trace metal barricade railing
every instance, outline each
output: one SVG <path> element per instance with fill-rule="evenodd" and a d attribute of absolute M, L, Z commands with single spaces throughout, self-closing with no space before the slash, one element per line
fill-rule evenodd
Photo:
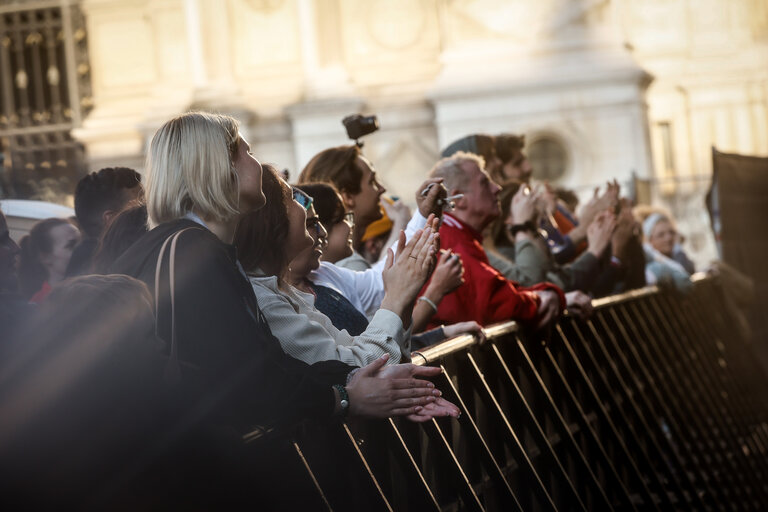
<path fill-rule="evenodd" d="M 750 353 L 750 347 L 736 336 L 716 280 L 696 276 L 693 290 L 686 298 L 651 287 L 593 301 L 594 316 L 586 322 L 565 316 L 547 333 L 522 332 L 513 321 L 485 328 L 487 341 L 481 346 L 473 336 L 460 336 L 412 354 L 414 364 L 440 366 L 444 372 L 434 381 L 446 398 L 459 406 L 463 414 L 457 419 L 439 419 L 418 425 L 397 418 L 384 421 L 357 421 L 314 428 L 294 434 L 285 455 L 298 460 L 306 472 L 302 485 L 311 506 L 337 510 L 580 510 L 765 510 L 768 502 L 768 380 Z"/>

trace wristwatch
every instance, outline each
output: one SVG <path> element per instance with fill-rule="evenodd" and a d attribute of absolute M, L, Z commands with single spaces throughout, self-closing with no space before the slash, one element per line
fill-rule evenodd
<path fill-rule="evenodd" d="M 536 233 L 537 229 L 534 223 L 529 220 L 524 223 L 520 224 L 515 224 L 508 227 L 509 232 L 512 236 L 516 236 L 520 232 L 525 232 Z"/>
<path fill-rule="evenodd" d="M 340 400 L 341 416 L 345 416 L 348 414 L 350 405 L 349 401 L 349 397 L 347 391 L 345 387 L 339 384 L 334 384 L 333 388 L 337 390 L 340 396 Z"/>

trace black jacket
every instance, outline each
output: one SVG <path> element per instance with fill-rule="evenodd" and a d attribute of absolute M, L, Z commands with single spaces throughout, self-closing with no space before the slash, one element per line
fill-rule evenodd
<path fill-rule="evenodd" d="M 175 266 L 176 292 L 176 327 L 179 359 L 189 366 L 182 366 L 182 381 L 194 382 L 193 415 L 198 416 L 213 414 L 233 426 L 273 425 L 302 419 L 329 416 L 334 408 L 332 384 L 344 384 L 351 367 L 337 361 L 326 361 L 309 365 L 285 354 L 262 316 L 251 286 L 239 267 L 234 246 L 224 243 L 208 230 L 192 221 L 183 219 L 162 224 L 146 234 L 128 249 L 112 266 L 111 272 L 130 275 L 145 282 L 153 294 L 157 258 L 163 242 L 175 232 L 188 227 L 197 228 L 183 232 L 178 241 Z M 162 271 L 158 332 L 168 348 L 170 341 L 170 298 L 168 284 L 168 249 Z"/>

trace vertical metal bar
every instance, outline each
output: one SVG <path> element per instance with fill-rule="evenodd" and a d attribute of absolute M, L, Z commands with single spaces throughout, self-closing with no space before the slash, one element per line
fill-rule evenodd
<path fill-rule="evenodd" d="M 488 446 L 471 414 L 444 366 L 439 383 L 439 387 L 443 392 L 444 397 L 458 406 L 463 413 L 459 420 L 471 443 L 472 454 L 482 460 L 489 477 L 501 491 L 504 508 L 509 511 L 511 506 L 518 510 L 524 510 L 506 478 L 503 471 Z"/>
<path fill-rule="evenodd" d="M 384 494 L 376 477 L 371 470 L 367 461 L 356 441 L 347 424 L 343 424 L 342 427 L 343 431 L 346 435 L 351 445 L 356 453 L 360 463 L 365 469 L 366 472 L 369 476 L 371 482 L 377 491 L 382 504 L 391 512 L 393 512 L 388 500 Z"/>
<path fill-rule="evenodd" d="M 619 343 L 614 334 L 605 322 L 602 311 L 596 311 L 594 320 L 600 323 L 601 329 L 606 335 L 606 340 L 612 345 L 614 353 L 618 356 L 616 362 L 622 365 L 615 370 L 615 375 L 625 388 L 625 395 L 632 398 L 632 403 L 640 406 L 636 410 L 646 432 L 662 442 L 668 448 L 664 450 L 659 449 L 657 453 L 662 461 L 668 465 L 677 462 L 675 456 L 684 453 L 689 464 L 693 466 L 696 472 L 711 492 L 724 495 L 717 500 L 731 510 L 735 510 L 726 486 L 721 482 L 719 474 L 714 474 L 706 471 L 702 465 L 702 456 L 693 446 L 688 438 L 678 439 L 678 444 L 673 444 L 658 422 L 650 397 L 643 391 L 645 387 L 636 374 L 637 366 L 629 361 L 624 351 L 620 348 Z M 593 320 L 588 320 L 588 325 L 593 333 L 595 339 L 600 340 L 600 345 L 609 360 L 613 361 L 612 357 L 608 356 L 606 346 L 602 344 L 602 337 L 598 334 Z M 634 390 L 628 386 L 627 379 L 635 383 Z M 714 485 L 708 484 L 711 479 L 716 480 Z M 681 471 L 685 471 L 684 467 L 680 464 Z"/>
<path fill-rule="evenodd" d="M 21 13 L 16 12 L 13 14 L 15 26 L 13 32 L 14 46 L 17 64 L 16 69 L 19 70 L 13 77 L 15 90 L 18 90 L 19 106 L 17 111 L 19 115 L 19 126 L 27 126 L 31 125 L 29 98 L 26 96 L 29 89 L 29 74 L 27 71 L 26 60 L 24 56 L 24 39 L 22 33 Z M 18 78 L 19 71 L 23 71 L 26 75 L 27 79 L 26 87 L 19 87 Z"/>
<path fill-rule="evenodd" d="M 527 364 L 526 370 L 538 385 L 538 391 L 544 398 L 555 418 L 554 424 L 563 441 L 568 441 L 576 455 L 577 462 L 583 471 L 585 471 L 593 489 L 602 501 L 601 508 L 605 510 L 612 510 L 613 507 L 584 456 L 567 423 L 554 402 L 549 390 L 536 369 L 521 340 L 518 338 L 515 342 L 518 350 L 523 359 Z M 562 473 L 563 479 L 567 487 L 575 496 L 582 507 L 587 508 L 582 497 L 576 489 L 574 484 L 562 464 L 557 454 L 551 445 L 535 414 L 526 401 L 523 404 L 527 413 L 532 420 L 534 431 L 544 445 L 551 453 L 553 460 Z M 522 395 L 497 345 L 493 343 L 491 348 L 501 369 L 517 392 Z"/>
<path fill-rule="evenodd" d="M 737 462 L 738 455 L 728 449 L 727 439 L 717 437 L 721 427 L 715 430 L 703 423 L 705 415 L 708 422 L 717 422 L 718 414 L 699 399 L 699 389 L 694 389 L 690 382 L 690 378 L 687 372 L 677 373 L 667 366 L 670 359 L 659 355 L 654 356 L 651 352 L 658 345 L 653 334 L 647 328 L 643 318 L 633 319 L 626 309 L 632 306 L 628 304 L 620 310 L 624 319 L 619 325 L 620 330 L 625 325 L 635 331 L 643 331 L 645 343 L 638 343 L 638 352 L 654 363 L 647 365 L 649 372 L 655 372 L 658 386 L 666 396 L 674 402 L 671 411 L 678 416 L 680 425 L 688 425 L 688 431 L 702 438 L 707 445 L 708 449 L 718 460 L 731 468 L 733 472 L 726 473 L 726 477 L 732 481 L 735 491 L 743 494 L 745 500 L 755 492 L 755 483 L 746 472 L 742 470 Z M 678 389 L 688 390 L 681 396 L 677 393 Z M 673 346 L 678 340 L 670 340 L 669 346 Z M 640 323 L 641 329 L 636 328 L 635 322 Z M 709 409 L 709 415 L 700 413 Z M 671 385 L 673 378 L 676 386 Z M 736 475 L 738 482 L 732 478 Z M 682 417 L 684 411 L 686 416 Z"/>
<path fill-rule="evenodd" d="M 695 486 L 689 473 L 684 467 L 682 462 L 667 438 L 656 431 L 656 427 L 649 424 L 642 409 L 650 406 L 643 400 L 644 396 L 632 392 L 624 379 L 624 373 L 607 351 L 603 340 L 590 320 L 587 324 L 592 334 L 591 340 L 586 338 L 577 324 L 573 323 L 572 326 L 582 350 L 587 356 L 604 391 L 601 395 L 609 400 L 608 405 L 627 431 L 622 438 L 634 448 L 633 453 L 645 470 L 648 479 L 658 494 L 666 492 L 664 485 L 659 477 L 660 472 L 668 477 L 686 482 L 691 494 L 701 498 L 701 492 Z M 697 482 L 702 488 L 707 501 L 712 501 L 719 510 L 726 510 L 718 501 L 717 494 L 709 487 L 709 483 L 704 474 Z M 593 347 L 598 351 L 607 363 L 607 367 L 600 364 L 596 358 Z M 621 404 L 615 395 L 616 391 L 621 395 Z M 662 465 L 659 470 L 654 467 L 654 463 Z M 643 447 L 641 440 L 648 444 Z"/>
<path fill-rule="evenodd" d="M 424 476 L 393 419 L 389 417 L 388 421 L 389 427 L 389 431 L 393 437 L 394 451 L 395 457 L 399 459 L 402 466 L 407 472 L 406 478 L 418 488 L 421 500 L 418 509 L 424 511 L 426 506 L 435 510 L 441 510 L 436 497 L 427 483 Z"/>
<path fill-rule="evenodd" d="M 46 43 L 47 65 L 44 76 L 48 84 L 49 92 L 51 101 L 49 106 L 50 114 L 49 122 L 54 123 L 62 122 L 61 110 L 60 87 L 61 73 L 58 67 L 57 58 L 57 27 L 53 19 L 51 9 L 45 10 L 45 34 L 44 39 Z M 51 70 L 55 70 L 56 75 L 51 75 Z M 58 76 L 56 80 L 51 80 L 54 76 Z"/>
<path fill-rule="evenodd" d="M 525 468 L 527 476 L 534 484 L 534 492 L 541 505 L 551 510 L 557 510 L 557 507 L 528 454 L 520 438 L 507 417 L 506 413 L 502 408 L 487 382 L 483 373 L 477 366 L 470 354 L 466 354 L 469 365 L 473 370 L 472 375 L 475 380 L 481 394 L 481 398 L 489 402 L 489 409 L 498 419 L 502 425 L 503 431 L 513 448 L 513 455 L 519 466 Z M 525 398 L 515 384 L 520 403 L 526 403 Z M 510 379 L 510 383 L 514 383 L 514 379 Z M 563 473 L 564 478 L 568 477 Z"/>
<path fill-rule="evenodd" d="M 445 454 L 447 455 L 459 477 L 458 488 L 458 492 L 462 497 L 464 505 L 463 510 L 474 510 L 483 511 L 484 508 L 477 494 L 468 479 L 451 446 L 437 421 L 433 419 L 425 424 L 425 429 L 432 438 L 438 440 Z"/>
<path fill-rule="evenodd" d="M 689 391 L 694 398 L 697 391 L 701 391 L 703 406 L 709 407 L 710 413 L 708 419 L 713 433 L 718 434 L 722 433 L 720 441 L 724 446 L 730 446 L 728 457 L 734 465 L 740 460 L 745 466 L 741 474 L 743 481 L 748 482 L 752 489 L 760 495 L 760 501 L 768 502 L 768 498 L 765 475 L 765 461 L 757 461 L 744 453 L 743 447 L 738 441 L 740 434 L 734 421 L 736 416 L 733 412 L 730 400 L 723 400 L 721 392 L 712 388 L 716 379 L 712 379 L 705 371 L 701 365 L 710 359 L 698 354 L 687 333 L 696 328 L 691 325 L 685 326 L 681 323 L 684 319 L 685 314 L 679 306 L 672 309 L 667 309 L 666 313 L 656 308 L 657 316 L 652 315 L 648 309 L 643 308 L 644 316 L 648 319 L 660 318 L 666 330 L 670 332 L 676 331 L 680 333 L 679 342 L 688 346 L 691 353 L 697 356 L 691 360 L 689 366 L 693 373 L 692 378 L 695 382 Z M 672 357 L 685 358 L 687 352 L 682 348 Z M 670 343 L 667 348 L 674 350 L 678 345 Z M 732 420 L 729 424 L 726 420 L 726 416 Z M 645 306 L 641 303 L 635 307 Z M 639 321 L 646 322 L 641 317 Z"/>
<path fill-rule="evenodd" d="M 698 342 L 691 341 L 692 348 L 699 353 L 705 362 L 709 363 L 710 370 L 727 389 L 728 397 L 723 397 L 728 403 L 733 402 L 750 432 L 750 440 L 757 445 L 752 447 L 764 455 L 768 452 L 768 429 L 764 428 L 768 425 L 765 413 L 768 409 L 755 401 L 756 394 L 751 391 L 761 386 L 765 379 L 762 369 L 755 371 L 754 358 L 749 358 L 750 347 L 745 345 L 735 350 L 728 350 L 728 346 L 721 340 L 729 340 L 729 332 L 722 330 L 726 327 L 719 307 L 712 307 L 716 297 L 712 296 L 706 301 L 702 300 L 701 294 L 709 291 L 709 295 L 715 295 L 711 283 L 697 283 L 697 287 L 701 292 L 690 298 L 696 304 L 687 304 L 685 308 L 689 319 L 688 324 L 692 326 L 692 332 L 697 332 Z M 705 311 L 708 319 L 714 324 L 714 329 L 706 330 L 702 328 Z M 737 363 L 733 370 L 731 364 L 720 364 L 726 360 Z M 751 377 L 756 374 L 757 378 Z"/>
<path fill-rule="evenodd" d="M 62 27 L 64 34 L 64 38 L 63 42 L 64 46 L 66 63 L 65 70 L 66 74 L 69 104 L 72 114 L 71 121 L 73 126 L 77 127 L 82 124 L 82 109 L 80 103 L 78 79 L 77 78 L 77 62 L 74 45 L 75 45 L 73 25 L 73 7 L 70 0 L 63 0 L 61 9 L 62 23 Z"/>
<path fill-rule="evenodd" d="M 650 490 L 645 483 L 641 474 L 614 425 L 597 395 L 595 389 L 585 371 L 579 359 L 574 352 L 560 325 L 556 325 L 555 328 L 565 349 L 583 382 L 589 392 L 589 396 L 601 421 L 607 423 L 613 441 L 618 442 L 624 456 L 632 469 L 632 478 L 639 486 L 647 505 L 655 507 Z M 608 473 L 618 487 L 621 495 L 625 501 L 625 505 L 637 511 L 627 488 L 619 475 L 617 470 L 593 426 L 587 418 L 587 414 L 577 398 L 562 369 L 556 360 L 549 347 L 545 347 L 545 352 L 553 370 L 560 380 L 561 387 L 564 389 L 572 404 L 577 409 L 577 417 L 581 424 L 581 428 L 589 432 L 593 444 L 598 450 L 608 468 Z M 561 320 L 561 324 L 566 320 Z"/>
<path fill-rule="evenodd" d="M 292 444 L 302 464 L 306 470 L 322 501 L 326 508 L 329 512 L 333 512 L 333 510 L 325 495 L 318 482 L 316 476 L 315 476 L 298 444 L 294 441 Z"/>
<path fill-rule="evenodd" d="M 31 59 L 29 66 L 30 82 L 33 89 L 34 99 L 33 120 L 39 123 L 42 119 L 41 115 L 45 110 L 45 102 L 43 89 L 43 85 L 45 78 L 42 69 L 42 62 L 40 52 L 41 45 L 39 39 L 42 35 L 39 31 L 40 25 L 36 18 L 39 11 L 28 11 L 31 20 L 27 37 L 30 41 L 24 43 L 28 46 Z M 36 114 L 39 119 L 34 119 Z"/>
<path fill-rule="evenodd" d="M 0 14 L 0 92 L 2 95 L 4 109 L 0 111 L 0 115 L 4 115 L 7 119 L 8 127 L 12 126 L 12 114 L 16 111 L 13 92 L 14 80 L 11 63 L 11 46 L 14 40 L 11 36 L 10 29 L 5 22 L 6 18 L 6 14 Z"/>

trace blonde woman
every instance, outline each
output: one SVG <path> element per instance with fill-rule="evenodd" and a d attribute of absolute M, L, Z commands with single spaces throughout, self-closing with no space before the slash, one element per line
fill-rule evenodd
<path fill-rule="evenodd" d="M 417 378 L 438 375 L 438 368 L 418 368 L 410 364 L 385 367 L 387 355 L 354 373 L 354 368 L 338 361 L 326 361 L 309 365 L 285 354 L 267 326 L 250 284 L 239 263 L 232 242 L 237 223 L 243 214 L 260 209 L 266 202 L 261 186 L 262 168 L 239 133 L 237 120 L 226 116 L 203 113 L 186 113 L 168 121 L 153 135 L 146 162 L 146 198 L 151 230 L 136 242 L 111 266 L 111 272 L 123 273 L 141 279 L 154 291 L 158 256 L 165 241 L 181 231 L 173 258 L 165 257 L 160 271 L 157 331 L 173 358 L 178 357 L 184 398 L 175 417 L 180 429 L 203 422 L 205 432 L 228 432 L 237 438 L 255 425 L 278 425 L 306 418 L 320 418 L 346 414 L 373 417 L 403 415 L 420 422 L 431 418 L 430 407 L 440 394 L 430 382 Z M 173 465 L 176 471 L 195 471 L 195 478 L 212 478 L 223 485 L 231 485 L 231 471 L 215 471 L 204 461 L 198 461 L 195 470 L 186 462 Z M 174 264 L 172 285 L 168 268 Z M 176 356 L 169 348 L 177 347 Z"/>

